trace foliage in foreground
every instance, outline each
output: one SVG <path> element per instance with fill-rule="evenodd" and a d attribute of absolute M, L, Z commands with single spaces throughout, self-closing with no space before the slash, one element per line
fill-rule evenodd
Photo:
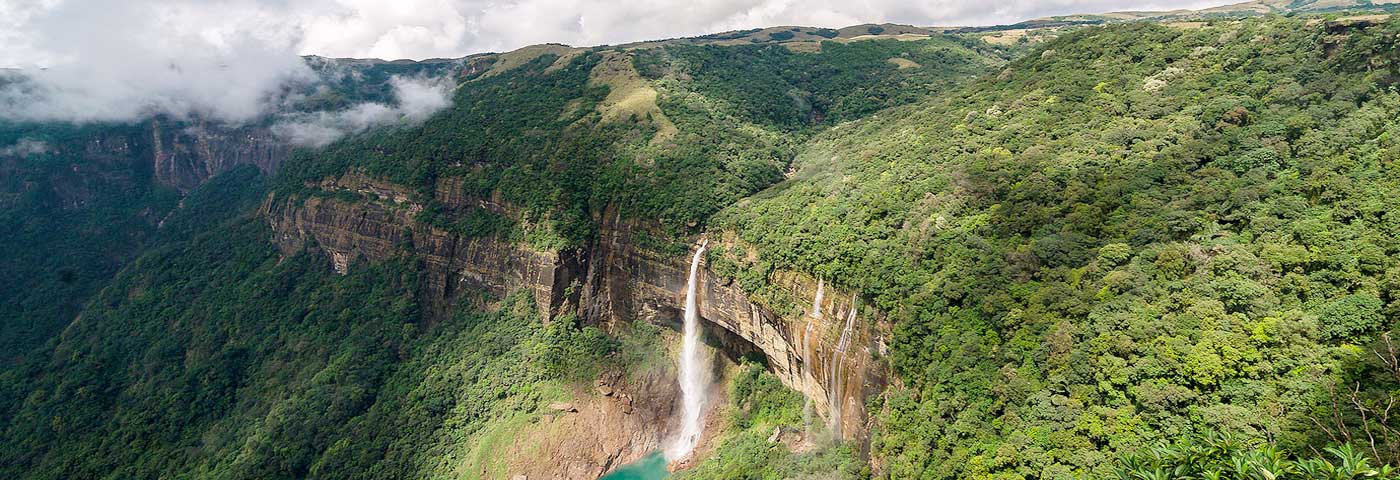
<path fill-rule="evenodd" d="M 1177 443 L 1149 448 L 1142 452 L 1131 454 L 1122 459 L 1117 475 L 1119 480 L 1165 480 L 1170 479 L 1193 480 L 1264 480 L 1287 479 L 1310 480 L 1343 480 L 1360 479 L 1393 480 L 1400 477 L 1390 465 L 1375 467 L 1367 456 L 1349 445 L 1325 448 L 1325 454 L 1302 457 L 1289 456 L 1273 445 L 1258 445 L 1227 434 L 1210 432 L 1204 435 L 1190 437 Z"/>

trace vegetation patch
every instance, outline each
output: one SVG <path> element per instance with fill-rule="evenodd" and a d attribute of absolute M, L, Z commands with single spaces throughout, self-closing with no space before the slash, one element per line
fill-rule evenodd
<path fill-rule="evenodd" d="M 608 86 L 608 95 L 596 106 L 602 116 L 601 122 L 605 124 L 625 120 L 629 122 L 643 122 L 653 124 L 655 131 L 649 143 L 658 144 L 666 142 L 676 136 L 677 128 L 666 116 L 657 105 L 658 92 L 643 78 L 637 72 L 630 57 L 622 53 L 614 52 L 605 55 L 603 60 L 593 70 L 590 76 L 590 84 Z"/>
<path fill-rule="evenodd" d="M 834 443 L 823 434 L 821 420 L 814 415 L 804 416 L 803 400 L 799 394 L 783 386 L 779 379 L 766 371 L 764 366 L 753 361 L 743 361 L 735 370 L 728 385 L 730 404 L 725 406 L 725 415 L 729 422 L 719 439 L 719 446 L 695 467 L 678 473 L 674 478 L 681 480 L 724 479 L 775 479 L 800 478 L 855 479 L 868 476 L 857 456 L 853 445 Z"/>
<path fill-rule="evenodd" d="M 889 361 L 904 386 L 887 392 L 872 448 L 890 478 L 1112 477 L 1118 456 L 1161 441 L 1214 429 L 1270 440 L 1289 456 L 1366 437 L 1364 429 L 1376 432 L 1400 382 L 1379 359 L 1390 358 L 1382 333 L 1396 329 L 1400 243 L 1388 212 L 1396 211 L 1395 141 L 1400 99 L 1393 90 L 1397 21 L 1359 29 L 1329 54 L 1322 26 L 1308 26 L 1305 19 L 1264 18 L 1186 29 L 1143 23 L 1084 28 L 1062 36 L 1012 63 L 1001 75 L 988 76 L 932 101 L 834 128 L 801 149 L 791 179 L 719 214 L 714 224 L 755 249 L 757 258 L 733 262 L 760 266 L 742 287 L 763 293 L 772 271 L 799 270 L 869 300 L 895 322 Z M 1388 446 L 1365 450 L 1373 465 L 1400 461 Z"/>

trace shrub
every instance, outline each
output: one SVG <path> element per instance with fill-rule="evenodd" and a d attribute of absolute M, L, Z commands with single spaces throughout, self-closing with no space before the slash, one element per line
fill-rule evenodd
<path fill-rule="evenodd" d="M 1373 467 L 1365 456 L 1348 445 L 1326 449 L 1326 456 L 1300 457 L 1291 456 L 1272 445 L 1258 445 L 1228 434 L 1210 432 L 1203 435 L 1191 436 L 1175 444 L 1156 446 L 1121 458 L 1117 478 L 1124 480 L 1187 479 L 1264 479 L 1287 478 L 1311 480 L 1324 480 L 1366 478 L 1378 480 L 1390 480 L 1398 477 L 1390 466 Z"/>
<path fill-rule="evenodd" d="M 1328 340 L 1348 340 L 1377 329 L 1382 325 L 1383 317 L 1381 313 L 1383 302 L 1372 293 L 1361 293 L 1348 295 L 1325 304 L 1317 311 L 1322 335 Z"/>

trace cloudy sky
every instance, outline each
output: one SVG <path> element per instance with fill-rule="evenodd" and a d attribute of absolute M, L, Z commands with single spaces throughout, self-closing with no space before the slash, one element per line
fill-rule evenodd
<path fill-rule="evenodd" d="M 1207 7 L 1233 2 L 1224 0 L 641 0 L 0 0 L 0 68 L 18 68 L 36 80 L 21 87 L 0 85 L 0 118 L 89 121 L 131 120 L 151 113 L 198 114 L 234 121 L 247 120 L 271 109 L 269 93 L 310 74 L 297 55 L 310 54 L 337 57 L 414 58 L 457 57 L 472 53 L 509 50 L 530 44 L 554 42 L 585 46 L 684 36 L 777 25 L 840 27 L 854 24 L 891 22 L 921 25 L 1000 25 L 1055 14 Z"/>
<path fill-rule="evenodd" d="M 692 35 L 783 24 L 835 27 L 871 22 L 890 22 L 923 25 L 980 25 L 1010 23 L 1048 15 L 1142 9 L 1199 8 L 1233 2 L 1216 0 L 925 0 L 661 0 L 655 1 L 571 0 L 0 0 L 0 68 L 60 64 L 89 55 L 152 53 L 173 54 L 245 48 L 252 42 L 268 49 L 329 56 L 396 58 L 454 57 L 485 51 L 503 51 L 534 43 L 557 42 L 583 46 Z"/>

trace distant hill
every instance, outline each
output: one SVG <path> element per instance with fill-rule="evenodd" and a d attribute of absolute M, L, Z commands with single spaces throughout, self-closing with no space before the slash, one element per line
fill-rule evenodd
<path fill-rule="evenodd" d="M 1195 10 L 1147 11 L 1126 11 L 1097 14 L 1080 14 L 1050 17 L 1035 20 L 1031 22 L 1113 22 L 1143 20 L 1179 20 L 1250 16 L 1269 14 L 1285 14 L 1318 13 L 1350 11 L 1391 11 L 1400 9 L 1400 0 L 1255 0 L 1246 2 Z"/>

